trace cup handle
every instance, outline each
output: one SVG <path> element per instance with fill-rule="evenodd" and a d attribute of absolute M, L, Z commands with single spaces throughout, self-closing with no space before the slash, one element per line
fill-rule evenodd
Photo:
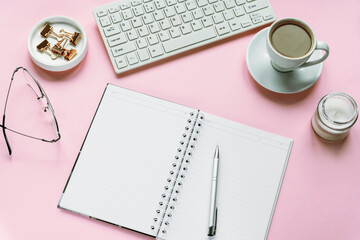
<path fill-rule="evenodd" d="M 317 41 L 317 44 L 315 48 L 315 52 L 317 50 L 323 50 L 325 52 L 323 56 L 320 58 L 316 60 L 306 62 L 298 68 L 302 68 L 312 66 L 322 62 L 328 57 L 329 53 L 329 48 L 328 44 L 322 41 Z"/>

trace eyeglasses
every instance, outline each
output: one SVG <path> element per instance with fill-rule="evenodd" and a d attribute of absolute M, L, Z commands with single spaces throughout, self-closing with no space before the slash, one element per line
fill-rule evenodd
<path fill-rule="evenodd" d="M 57 142 L 61 137 L 59 132 L 59 128 L 58 123 L 55 116 L 54 110 L 47 95 L 44 90 L 38 82 L 30 73 L 28 70 L 22 67 L 17 67 L 14 71 L 12 75 L 5 103 L 3 117 L 1 126 L 3 134 L 8 150 L 10 156 L 12 154 L 12 150 L 10 146 L 6 132 L 6 130 L 23 136 L 42 141 L 50 143 Z M 47 139 L 26 134 L 9 128 L 5 126 L 6 114 L 8 103 L 9 96 L 12 85 L 16 75 L 22 73 L 24 74 L 24 78 L 27 84 L 31 89 L 35 93 L 37 100 L 41 102 L 42 110 L 45 114 L 48 114 L 55 132 L 55 139 Z"/>

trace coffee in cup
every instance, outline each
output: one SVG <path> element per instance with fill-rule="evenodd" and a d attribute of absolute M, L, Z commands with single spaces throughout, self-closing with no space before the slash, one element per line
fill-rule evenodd
<path fill-rule="evenodd" d="M 292 18 L 287 18 L 276 21 L 272 24 L 267 34 L 267 50 L 271 60 L 273 67 L 279 71 L 284 72 L 291 71 L 300 68 L 311 66 L 320 63 L 326 59 L 329 53 L 329 47 L 325 42 L 317 41 L 313 31 L 308 25 L 300 20 Z M 325 54 L 319 59 L 312 61 L 307 61 L 315 50 L 324 50 Z"/>

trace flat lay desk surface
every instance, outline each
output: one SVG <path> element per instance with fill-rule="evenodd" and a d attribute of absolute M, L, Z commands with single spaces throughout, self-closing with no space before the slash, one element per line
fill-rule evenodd
<path fill-rule="evenodd" d="M 322 142 L 313 132 L 310 121 L 316 106 L 321 97 L 330 92 L 339 91 L 348 93 L 360 104 L 360 16 L 359 12 L 360 2 L 356 0 L 336 1 L 316 0 L 271 0 L 277 18 L 294 17 L 303 20 L 312 26 L 319 40 L 326 41 L 330 47 L 330 56 L 324 63 L 322 75 L 316 84 L 305 92 L 291 95 L 276 94 L 264 89 L 254 81 L 247 70 L 245 57 L 248 44 L 258 29 L 226 41 L 206 47 L 122 76 L 117 76 L 114 72 L 92 14 L 92 8 L 109 2 L 108 0 L 80 1 L 63 0 L 51 1 L 17 1 L 3 0 L 0 18 L 1 35 L 0 108 L 2 113 L 11 74 L 17 66 L 26 67 L 38 80 L 49 96 L 56 113 L 62 137 L 59 142 L 52 144 L 39 142 L 9 133 L 14 153 L 9 158 L 3 136 L 0 137 L 0 239 L 10 240 L 75 239 L 112 239 L 143 240 L 152 238 L 62 210 L 56 207 L 67 179 L 106 84 L 110 83 L 186 105 L 241 123 L 294 139 L 294 144 L 270 230 L 268 239 L 285 240 L 321 240 L 347 240 L 360 239 L 360 147 L 360 122 L 355 125 L 347 139 L 343 143 L 331 144 Z M 82 63 L 74 69 L 61 73 L 48 72 L 36 66 L 29 56 L 26 44 L 28 32 L 37 21 L 52 15 L 65 15 L 76 19 L 85 28 L 88 39 L 88 52 Z"/>

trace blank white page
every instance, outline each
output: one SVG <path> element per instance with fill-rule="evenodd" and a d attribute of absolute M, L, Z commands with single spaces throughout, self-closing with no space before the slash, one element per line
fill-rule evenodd
<path fill-rule="evenodd" d="M 153 220 L 156 214 L 164 187 L 186 125 L 192 109 L 180 105 L 111 85 L 108 85 L 83 145 L 82 149 L 59 204 L 59 207 L 141 232 L 149 235 L 156 236 L 156 229 L 152 230 Z"/>
<path fill-rule="evenodd" d="M 189 167 L 170 222 L 166 234 L 161 235 L 161 239 L 176 240 L 194 240 L 207 239 L 208 224 L 213 160 L 216 145 L 219 146 L 220 156 L 218 182 L 218 215 L 216 236 L 210 239 L 228 240 L 229 239 L 262 240 L 266 238 L 277 199 L 292 144 L 292 140 L 252 128 L 205 113 L 205 118 L 199 133 L 198 138 Z"/>

